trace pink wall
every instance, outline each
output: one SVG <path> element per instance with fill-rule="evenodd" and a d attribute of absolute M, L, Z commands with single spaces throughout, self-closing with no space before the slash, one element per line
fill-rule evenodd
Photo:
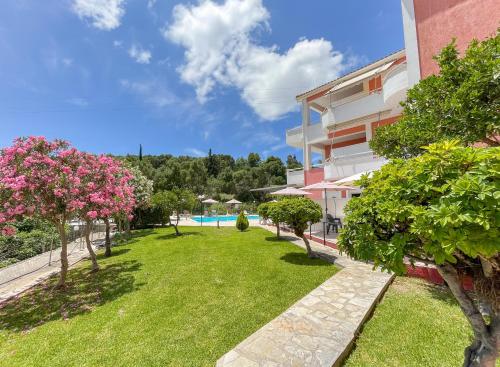
<path fill-rule="evenodd" d="M 419 56 L 421 75 L 421 79 L 440 70 L 432 57 L 436 54 L 456 36 L 458 48 L 463 52 L 472 38 L 483 39 L 495 34 L 500 20 L 500 5 L 499 0 L 414 0 L 416 27 L 419 49 Z"/>
<path fill-rule="evenodd" d="M 310 169 L 312 170 L 304 171 L 304 178 L 305 186 L 319 182 L 320 182 L 324 180 L 324 172 L 323 168 L 314 168 Z M 314 190 L 316 191 L 311 191 L 313 195 L 308 195 L 309 198 L 314 199 L 322 199 L 322 196 L 321 191 Z"/>

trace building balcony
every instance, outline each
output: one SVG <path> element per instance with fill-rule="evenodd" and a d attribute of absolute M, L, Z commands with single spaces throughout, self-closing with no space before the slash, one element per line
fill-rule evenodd
<path fill-rule="evenodd" d="M 290 146 L 297 147 L 299 148 L 303 146 L 303 131 L 302 126 L 298 126 L 291 129 L 286 130 L 286 144 Z"/>
<path fill-rule="evenodd" d="M 336 103 L 334 103 L 332 107 L 328 109 L 328 112 L 323 115 L 322 122 L 324 129 L 332 125 L 339 124 L 377 113 L 386 109 L 382 93 L 375 93 L 369 94 L 366 92 L 351 99 L 345 99 Z"/>
<path fill-rule="evenodd" d="M 288 169 L 287 172 L 287 185 L 292 185 L 301 187 L 304 186 L 304 170 L 302 169 Z"/>
<path fill-rule="evenodd" d="M 383 81 L 383 87 L 382 92 L 384 103 L 388 105 L 394 105 L 406 99 L 406 94 L 408 87 L 408 81 L 407 64 L 405 63 L 397 66 L 393 69 L 388 72 Z"/>
<path fill-rule="evenodd" d="M 329 127 L 382 112 L 400 108 L 399 102 L 405 100 L 408 86 L 408 80 L 406 64 L 400 64 L 389 71 L 382 80 L 382 88 L 374 92 L 365 91 L 333 102 L 326 113 L 322 114 L 322 124 L 325 129 Z"/>
<path fill-rule="evenodd" d="M 350 146 L 333 150 L 332 158 L 329 158 L 324 165 L 324 179 L 326 180 L 333 181 L 356 174 L 370 170 L 376 170 L 386 163 L 386 159 L 377 156 L 371 151 L 367 142 L 365 143 L 357 144 Z"/>
<path fill-rule="evenodd" d="M 315 123 L 307 127 L 307 135 L 308 143 L 312 144 L 313 143 L 327 139 L 328 132 L 324 130 L 321 123 Z M 302 126 L 298 126 L 293 128 L 286 131 L 286 141 L 287 145 L 299 148 L 303 148 L 303 142 L 304 136 Z"/>

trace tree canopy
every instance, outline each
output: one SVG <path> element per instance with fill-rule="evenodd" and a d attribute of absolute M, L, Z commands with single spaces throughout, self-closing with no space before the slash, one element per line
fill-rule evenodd
<path fill-rule="evenodd" d="M 476 340 L 470 352 L 478 352 L 481 345 L 485 354 L 498 353 L 498 347 L 492 346 L 492 339 L 500 333 L 500 304 L 498 296 L 500 276 L 500 147 L 484 148 L 462 147 L 458 141 L 433 144 L 425 149 L 426 153 L 418 157 L 406 160 L 397 159 L 385 165 L 370 178 L 364 176 L 359 183 L 364 189 L 361 196 L 350 200 L 344 210 L 346 226 L 341 232 L 338 243 L 341 250 L 359 260 L 373 261 L 375 265 L 399 274 L 406 273 L 405 259 L 434 263 L 456 297 L 474 329 Z M 473 278 L 478 299 L 490 310 L 491 323 L 487 323 L 470 297 L 462 290 L 459 275 L 465 273 Z"/>
<path fill-rule="evenodd" d="M 210 149 L 208 157 L 192 157 L 182 156 L 176 157 L 169 155 L 144 155 L 140 161 L 137 155 L 122 157 L 131 165 L 137 167 L 147 179 L 153 181 L 153 192 L 178 189 L 187 189 L 198 195 L 203 194 L 223 201 L 221 194 L 236 198 L 243 202 L 262 201 L 263 193 L 249 191 L 255 188 L 286 184 L 286 169 L 299 167 L 300 163 L 292 155 L 286 162 L 291 166 L 286 166 L 280 158 L 272 156 L 262 160 L 257 153 L 250 153 L 247 158 L 239 158 L 235 159 L 229 155 L 221 154 L 214 154 Z"/>
<path fill-rule="evenodd" d="M 277 217 L 274 220 L 285 223 L 293 229 L 295 235 L 303 239 L 307 250 L 308 256 L 312 258 L 317 256 L 313 251 L 304 233 L 311 223 L 316 223 L 320 221 L 322 217 L 322 210 L 320 205 L 309 198 L 299 197 L 292 198 L 285 198 L 275 203 L 270 203 L 269 214 L 270 218 Z"/>
<path fill-rule="evenodd" d="M 425 152 L 424 146 L 447 139 L 458 139 L 463 146 L 481 142 L 489 146 L 496 146 L 500 144 L 500 123 L 499 119 L 500 101 L 500 35 L 498 35 L 480 42 L 476 40 L 471 42 L 463 57 L 460 56 L 454 41 L 449 44 L 435 58 L 440 66 L 440 74 L 427 77 L 408 90 L 406 101 L 402 104 L 404 108 L 401 119 L 395 124 L 379 127 L 369 146 L 379 155 L 391 158 L 405 158 L 417 156 Z"/>

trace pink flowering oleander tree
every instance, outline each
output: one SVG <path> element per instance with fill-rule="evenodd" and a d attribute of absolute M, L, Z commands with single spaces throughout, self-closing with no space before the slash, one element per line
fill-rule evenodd
<path fill-rule="evenodd" d="M 90 242 L 90 230 L 92 222 L 97 219 L 103 220 L 106 226 L 105 245 L 105 256 L 111 256 L 110 221 L 110 217 L 123 217 L 130 218 L 135 205 L 134 190 L 131 184 L 132 176 L 130 172 L 122 166 L 121 162 L 111 157 L 102 155 L 98 156 L 86 155 L 88 156 L 80 170 L 85 177 L 83 188 L 84 193 L 83 198 L 85 205 L 80 209 L 79 213 L 80 218 L 86 222 L 86 232 L 85 236 L 88 249 L 92 259 L 93 266 L 93 270 L 98 270 L 98 265 L 92 248 Z"/>
<path fill-rule="evenodd" d="M 58 287 L 64 287 L 65 285 L 68 268 L 67 234 L 65 228 L 67 221 L 76 215 L 85 205 L 81 192 L 82 172 L 78 168 L 82 166 L 86 157 L 84 153 L 80 152 L 62 140 L 47 141 L 44 137 L 30 137 L 16 139 L 12 146 L 0 150 L 0 187 L 2 202 L 0 209 L 0 221 L 4 223 L 23 216 L 38 216 L 51 222 L 57 227 L 61 240 L 61 269 Z"/>

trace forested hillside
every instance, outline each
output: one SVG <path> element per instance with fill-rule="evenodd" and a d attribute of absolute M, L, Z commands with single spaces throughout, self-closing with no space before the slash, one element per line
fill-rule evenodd
<path fill-rule="evenodd" d="M 286 169 L 302 167 L 294 155 L 288 155 L 286 163 L 277 157 L 271 156 L 264 160 L 256 153 L 251 153 L 245 158 L 234 158 L 230 155 L 220 154 L 212 154 L 211 149 L 207 157 L 198 158 L 198 157 L 163 155 L 127 156 L 122 158 L 135 166 L 139 167 L 143 174 L 154 182 L 154 192 L 177 189 L 187 189 L 198 195 L 203 194 L 219 199 L 231 196 L 243 202 L 249 202 L 260 199 L 260 194 L 249 191 L 254 188 L 286 184 Z"/>

